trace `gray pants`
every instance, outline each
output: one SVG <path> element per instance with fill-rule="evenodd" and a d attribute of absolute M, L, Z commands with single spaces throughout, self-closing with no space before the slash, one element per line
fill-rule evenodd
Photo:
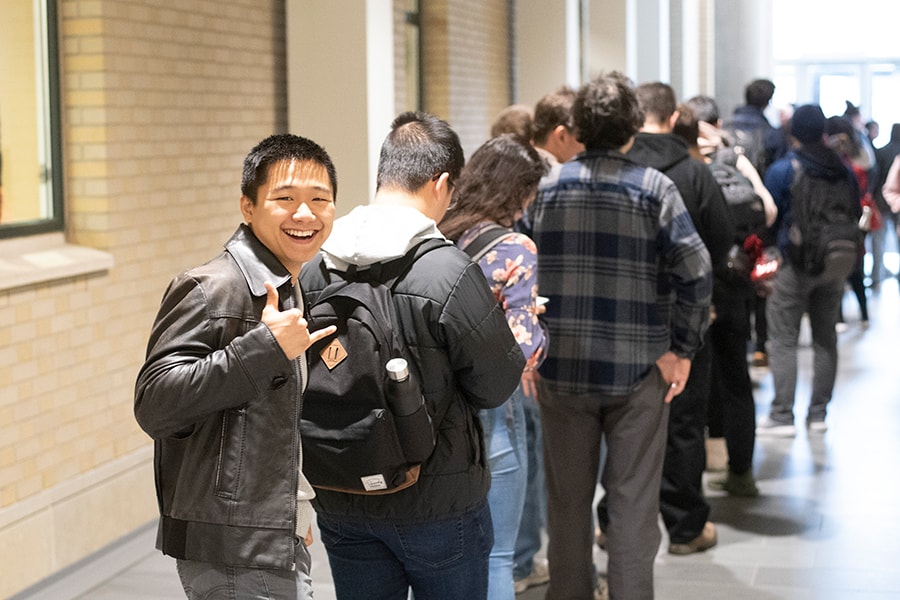
<path fill-rule="evenodd" d="M 550 600 L 580 600 L 592 598 L 594 570 L 592 559 L 593 534 L 592 503 L 595 494 L 602 438 L 606 438 L 608 452 L 601 479 L 607 497 L 610 522 L 607 532 L 608 582 L 611 599 L 645 600 L 653 598 L 653 563 L 662 537 L 658 524 L 660 485 L 666 442 L 668 407 L 664 402 L 667 386 L 655 366 L 639 389 L 628 396 L 572 396 L 553 394 L 543 387 L 539 394 L 543 423 L 545 467 L 548 498 L 548 555 L 550 583 L 546 598 Z"/>
<path fill-rule="evenodd" d="M 797 380 L 797 347 L 801 323 L 804 313 L 808 314 L 811 329 L 814 354 L 812 388 L 807 421 L 824 421 L 826 414 L 826 407 L 831 398 L 837 371 L 837 337 L 835 329 L 844 288 L 844 281 L 822 276 L 812 277 L 800 272 L 786 261 L 779 270 L 772 295 L 767 300 L 767 314 L 769 342 L 769 363 L 773 378 L 775 395 L 770 410 L 770 418 L 778 423 L 793 424 L 794 420 L 793 410 Z"/>
<path fill-rule="evenodd" d="M 186 595 L 189 600 L 211 599 L 270 600 L 309 600 L 313 599 L 312 581 L 310 577 L 310 554 L 303 541 L 297 541 L 295 555 L 296 567 L 295 571 L 271 569 L 248 568 L 186 560 L 177 560 L 177 569 Z"/>

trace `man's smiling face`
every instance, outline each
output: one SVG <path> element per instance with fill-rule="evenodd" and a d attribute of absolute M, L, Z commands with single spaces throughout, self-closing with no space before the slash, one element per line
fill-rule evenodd
<path fill-rule="evenodd" d="M 326 168 L 317 161 L 282 160 L 269 166 L 267 181 L 258 188 L 256 202 L 243 195 L 241 199 L 241 208 L 244 219 L 258 239 L 277 257 L 296 279 L 303 264 L 313 258 L 331 232 L 334 219 L 334 196 Z"/>

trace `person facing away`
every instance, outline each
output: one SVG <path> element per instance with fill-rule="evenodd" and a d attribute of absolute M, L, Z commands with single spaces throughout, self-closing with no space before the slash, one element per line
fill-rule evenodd
<path fill-rule="evenodd" d="M 784 154 L 787 150 L 787 145 L 783 133 L 772 125 L 764 114 L 772 99 L 775 89 L 774 83 L 767 79 L 756 79 L 747 84 L 744 91 L 745 104 L 735 108 L 733 115 L 726 124 L 726 129 L 733 132 L 745 131 L 750 133 L 752 138 L 755 131 L 759 136 L 762 148 L 748 148 L 747 154 L 760 176 L 764 176 L 769 165 Z"/>
<path fill-rule="evenodd" d="M 764 114 L 771 101 L 775 91 L 775 84 L 769 79 L 756 79 L 747 84 L 744 91 L 745 105 L 736 107 L 731 118 L 726 121 L 725 127 L 733 136 L 743 138 L 731 140 L 736 144 L 740 143 L 739 150 L 748 157 L 760 176 L 764 177 L 768 167 L 787 152 L 787 139 L 783 130 L 772 125 Z M 755 350 L 753 356 L 753 367 L 767 367 L 769 363 L 767 346 L 768 340 L 768 330 L 766 316 L 766 297 L 758 294 L 754 305 Z M 774 241 L 763 238 L 763 242 L 768 245 Z"/>
<path fill-rule="evenodd" d="M 869 178 L 875 175 L 871 172 L 876 166 L 876 159 L 875 150 L 871 140 L 868 136 L 861 114 L 860 108 L 849 101 L 845 101 L 845 110 L 842 117 L 850 123 L 856 138 L 856 144 L 855 153 L 852 158 L 853 164 L 867 172 Z"/>
<path fill-rule="evenodd" d="M 522 593 L 530 587 L 544 584 L 550 579 L 546 559 L 536 557 L 543 544 L 542 531 L 546 526 L 546 487 L 544 470 L 541 414 L 535 392 L 532 396 L 526 395 L 524 402 L 528 459 L 528 478 L 524 508 L 515 547 L 514 566 L 515 592 Z M 576 94 L 575 90 L 567 86 L 562 86 L 540 98 L 534 107 L 533 144 L 542 159 L 551 167 L 545 179 L 562 164 L 585 149 L 575 136 L 572 109 Z M 530 236 L 531 228 L 526 209 L 516 224 L 516 229 Z M 529 386 L 536 391 L 537 370 L 523 372 L 523 385 L 530 379 Z"/>
<path fill-rule="evenodd" d="M 753 497 L 759 493 L 752 471 L 755 437 L 756 416 L 752 385 L 748 370 L 746 342 L 751 336 L 751 311 L 757 295 L 749 278 L 721 272 L 714 295 L 716 317 L 709 329 L 711 360 L 711 376 L 708 399 L 707 444 L 707 466 L 709 466 L 711 450 L 719 449 L 727 458 L 721 468 L 727 472 L 724 478 L 710 480 L 709 486 L 736 496 Z M 686 109 L 680 110 L 679 121 L 690 133 L 690 139 L 698 139 L 698 146 L 705 161 L 722 160 L 728 165 L 733 157 L 734 165 L 751 183 L 755 192 L 764 200 L 767 226 L 773 224 L 777 213 L 774 201 L 750 162 L 744 155 L 731 152 L 725 141 L 727 137 L 717 126 L 720 122 L 717 104 L 709 96 L 695 96 L 686 102 Z M 736 243 L 742 245 L 744 240 L 737 238 Z"/>
<path fill-rule="evenodd" d="M 484 432 L 488 462 L 491 472 L 491 487 L 488 497 L 494 529 L 494 545 L 490 555 L 488 596 L 489 600 L 512 600 L 515 595 L 513 572 L 515 547 L 526 496 L 528 476 L 528 454 L 524 403 L 529 397 L 533 402 L 536 396 L 532 378 L 525 376 L 537 367 L 548 341 L 538 317 L 537 251 L 533 241 L 524 234 L 512 231 L 511 227 L 533 199 L 547 166 L 532 145 L 510 134 L 504 134 L 489 140 L 476 150 L 467 163 L 454 192 L 452 205 L 440 225 L 441 231 L 462 249 L 470 248 L 497 300 L 504 310 L 507 322 L 528 361 L 520 384 L 506 402 L 498 408 L 480 410 L 479 414 Z"/>
<path fill-rule="evenodd" d="M 576 91 L 567 86 L 563 86 L 543 97 L 535 104 L 533 127 L 533 143 L 542 157 L 546 159 L 553 169 L 557 165 L 565 162 L 584 150 L 584 145 L 577 139 L 572 119 L 572 108 L 576 95 Z"/>
<path fill-rule="evenodd" d="M 846 118 L 838 116 L 833 116 L 826 119 L 825 132 L 825 144 L 837 153 L 846 166 L 850 168 L 856 179 L 860 202 L 871 204 L 871 197 L 868 192 L 868 173 L 854 158 L 860 154 L 860 142 L 851 122 Z M 856 298 L 859 306 L 859 314 L 862 328 L 867 328 L 869 319 L 868 305 L 864 280 L 865 239 L 869 232 L 865 231 L 860 231 L 861 238 L 855 266 L 847 279 Z M 839 306 L 837 326 L 839 330 L 846 325 L 844 318 L 842 302 Z M 872 219 L 878 218 L 873 215 Z"/>
<path fill-rule="evenodd" d="M 722 274 L 727 271 L 727 256 L 735 238 L 735 228 L 732 216 L 716 180 L 706 165 L 690 156 L 687 143 L 672 132 L 678 115 L 675 93 L 670 85 L 659 82 L 639 84 L 636 94 L 644 116 L 643 124 L 626 156 L 635 162 L 659 170 L 672 180 L 678 190 L 695 228 L 708 251 L 714 272 L 713 305 L 726 296 Z M 710 548 L 717 543 L 717 530 L 709 520 L 710 507 L 704 497 L 702 479 L 706 463 L 705 432 L 711 373 L 711 351 L 709 343 L 704 343 L 693 356 L 691 373 L 683 391 L 669 410 L 668 432 L 660 493 L 660 508 L 669 536 L 669 554 L 689 554 Z M 598 525 L 605 532 L 612 517 L 604 498 L 598 507 Z"/>
<path fill-rule="evenodd" d="M 838 155 L 824 144 L 826 119 L 819 105 L 803 105 L 795 111 L 791 121 L 791 135 L 799 146 L 771 166 L 763 179 L 778 207 L 779 214 L 774 227 L 779 248 L 785 258 L 775 279 L 774 289 L 767 302 L 767 313 L 774 396 L 768 415 L 757 423 L 756 435 L 792 437 L 796 434 L 793 411 L 797 378 L 797 349 L 801 322 L 804 314 L 808 315 L 811 330 L 814 355 L 811 394 L 806 423 L 810 433 L 823 433 L 828 429 L 825 420 L 836 377 L 838 354 L 835 327 L 844 286 L 844 276 L 837 277 L 827 272 L 816 275 L 808 274 L 791 262 L 790 233 L 793 222 L 791 208 L 794 201 L 792 187 L 795 177 L 794 160 L 808 177 L 848 183 L 847 204 L 857 220 L 861 213 L 855 176 Z"/>
<path fill-rule="evenodd" d="M 575 129 L 586 150 L 563 165 L 542 184 L 532 209 L 535 242 L 540 251 L 538 274 L 542 294 L 549 298 L 545 315 L 552 342 L 540 371 L 539 393 L 544 429 L 544 451 L 547 480 L 550 583 L 546 598 L 591 598 L 594 581 L 591 537 L 592 509 L 600 458 L 601 438 L 606 437 L 608 454 L 601 478 L 611 517 L 607 533 L 609 597 L 642 600 L 653 597 L 653 565 L 661 538 L 658 526 L 660 480 L 665 450 L 669 401 L 684 390 L 694 353 L 698 350 L 709 320 L 711 265 L 708 253 L 673 182 L 657 170 L 636 164 L 625 156 L 643 119 L 633 85 L 624 75 L 614 72 L 599 76 L 580 88 L 573 109 Z"/>
<path fill-rule="evenodd" d="M 421 255 L 394 288 L 394 298 L 403 337 L 421 376 L 424 399 L 436 432 L 435 450 L 422 465 L 418 483 L 389 495 L 358 495 L 320 489 L 313 500 L 338 599 L 407 599 L 410 587 L 417 598 L 485 598 L 488 586 L 488 558 L 494 539 L 487 496 L 491 478 L 477 411 L 499 407 L 515 391 L 526 362 L 480 268 L 451 243 Z M 335 276 L 403 256 L 425 239 L 444 237 L 436 227 L 450 204 L 453 187 L 458 184 L 465 158 L 457 135 L 446 122 L 430 114 L 409 111 L 396 117 L 381 148 L 374 201 L 335 221 L 334 232 L 322 249 L 322 260 Z M 300 276 L 311 304 L 326 284 L 321 269 L 309 267 Z"/>
<path fill-rule="evenodd" d="M 731 157 L 733 153 L 733 166 L 752 183 L 754 190 L 762 199 L 766 217 L 766 227 L 771 226 L 774 222 L 777 215 L 777 209 L 771 196 L 762 181 L 761 175 L 745 155 L 733 151 L 728 133 L 722 127 L 722 121 L 717 103 L 712 97 L 703 95 L 696 95 L 684 102 L 693 112 L 698 122 L 699 135 L 697 141 L 700 152 L 707 162 L 711 162 L 717 158 L 717 153 L 724 153 L 726 157 L 718 157 L 725 160 L 728 165 L 732 163 Z"/>
<path fill-rule="evenodd" d="M 526 141 L 530 141 L 532 137 L 533 117 L 531 108 L 527 106 L 519 104 L 513 104 L 503 109 L 497 116 L 492 124 L 490 134 L 492 138 L 505 133 L 513 134 Z"/>
<path fill-rule="evenodd" d="M 156 484 L 160 511 L 157 548 L 176 559 L 179 575 L 188 598 L 208 597 L 213 592 L 234 597 L 312 598 L 309 551 L 313 490 L 303 476 L 299 427 L 302 392 L 306 385 L 306 348 L 335 331 L 333 327 L 309 333 L 297 281 L 302 264 L 313 257 L 332 230 L 337 183 L 333 162 L 323 148 L 306 138 L 287 134 L 268 137 L 253 148 L 244 160 L 240 204 L 244 221 L 213 260 L 176 276 L 167 288 L 149 338 L 146 360 L 137 376 L 134 410 L 139 425 L 154 439 Z"/>

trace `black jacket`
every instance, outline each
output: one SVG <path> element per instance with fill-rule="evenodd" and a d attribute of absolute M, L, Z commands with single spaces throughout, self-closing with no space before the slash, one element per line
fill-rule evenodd
<path fill-rule="evenodd" d="M 662 172 L 673 181 L 679 192 L 698 232 L 709 252 L 715 274 L 720 275 L 727 271 L 726 265 L 728 252 L 735 240 L 735 227 L 732 215 L 719 186 L 709 168 L 704 164 L 690 157 L 687 146 L 683 140 L 672 134 L 637 133 L 633 146 L 626 156 L 637 163 L 654 168 Z"/>
<path fill-rule="evenodd" d="M 300 453 L 299 422 L 302 390 L 298 360 L 289 361 L 268 328 L 259 321 L 266 299 L 265 280 L 276 285 L 283 300 L 291 289 L 289 273 L 243 224 L 227 243 L 224 252 L 206 264 L 177 276 L 166 290 L 150 336 L 146 360 L 137 377 L 134 408 L 138 423 L 155 441 L 154 468 L 160 515 L 157 548 L 175 558 L 268 568 L 293 569 Z"/>
<path fill-rule="evenodd" d="M 457 248 L 450 245 L 428 252 L 418 259 L 395 288 L 395 301 L 405 340 L 421 375 L 425 400 L 437 432 L 436 448 L 424 465 L 416 485 L 392 494 L 373 496 L 318 490 L 313 502 L 317 512 L 335 517 L 386 522 L 426 522 L 460 515 L 485 502 L 490 483 L 490 475 L 478 413 L 478 409 L 498 407 L 509 397 L 518 384 L 526 361 L 479 267 Z M 301 282 L 308 301 L 314 303 L 325 283 L 317 260 L 305 265 L 301 275 Z"/>

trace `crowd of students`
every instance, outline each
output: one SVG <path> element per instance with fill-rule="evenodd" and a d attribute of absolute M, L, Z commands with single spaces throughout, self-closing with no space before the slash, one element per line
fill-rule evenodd
<path fill-rule="evenodd" d="M 653 598 L 653 562 L 661 541 L 658 514 L 668 530 L 668 552 L 679 556 L 712 549 L 718 537 L 701 481 L 711 447 L 728 456 L 712 485 L 736 497 L 759 494 L 752 470 L 755 435 L 794 435 L 797 336 L 802 315 L 809 314 L 816 354 L 813 395 L 805 425 L 814 433 L 823 433 L 836 371 L 836 326 L 847 274 L 805 271 L 795 259 L 792 210 L 801 202 L 796 173 L 853 190 L 839 199 L 856 220 L 867 205 L 888 229 L 900 204 L 900 125 L 894 125 L 891 144 L 875 152 L 852 104 L 845 115 L 828 120 L 816 105 L 799 106 L 783 127 L 773 127 L 764 114 L 775 88 L 767 79 L 751 82 L 734 116 L 723 119 L 713 98 L 701 95 L 679 102 L 672 87 L 660 82 L 635 83 L 610 71 L 575 89 L 560 87 L 530 107 L 514 104 L 499 114 L 488 139 L 467 161 L 451 125 L 428 113 L 404 113 L 395 120 L 382 146 L 374 201 L 335 221 L 337 171 L 323 147 L 301 136 L 273 135 L 252 149 L 244 161 L 240 206 L 243 222 L 217 257 L 174 278 L 163 298 L 134 394 L 136 419 L 155 442 L 155 471 L 160 510 L 158 548 L 175 559 L 188 598 L 226 589 L 233 597 L 312 598 L 308 548 L 314 511 L 339 598 L 433 598 L 510 600 L 530 587 L 548 584 L 547 598 Z M 391 287 L 401 331 L 433 426 L 434 452 L 415 469 L 415 481 L 388 493 L 352 493 L 310 485 L 304 474 L 300 429 L 311 347 L 341 332 L 310 321 L 307 309 L 327 288 L 321 269 L 342 280 L 395 261 L 433 239 L 450 241 L 418 257 Z M 759 246 L 779 249 L 778 273 L 763 284 L 735 266 L 736 249 L 750 250 L 713 164 L 733 166 L 760 201 Z M 771 365 L 775 391 L 770 417 L 756 424 L 747 350 L 754 340 L 751 363 Z M 865 313 L 861 250 L 850 278 Z M 592 556 L 594 543 L 609 554 L 606 572 L 598 575 Z M 598 480 L 605 495 L 594 512 Z M 884 276 L 876 262 L 873 285 Z M 538 558 L 546 531 L 546 559 Z"/>

